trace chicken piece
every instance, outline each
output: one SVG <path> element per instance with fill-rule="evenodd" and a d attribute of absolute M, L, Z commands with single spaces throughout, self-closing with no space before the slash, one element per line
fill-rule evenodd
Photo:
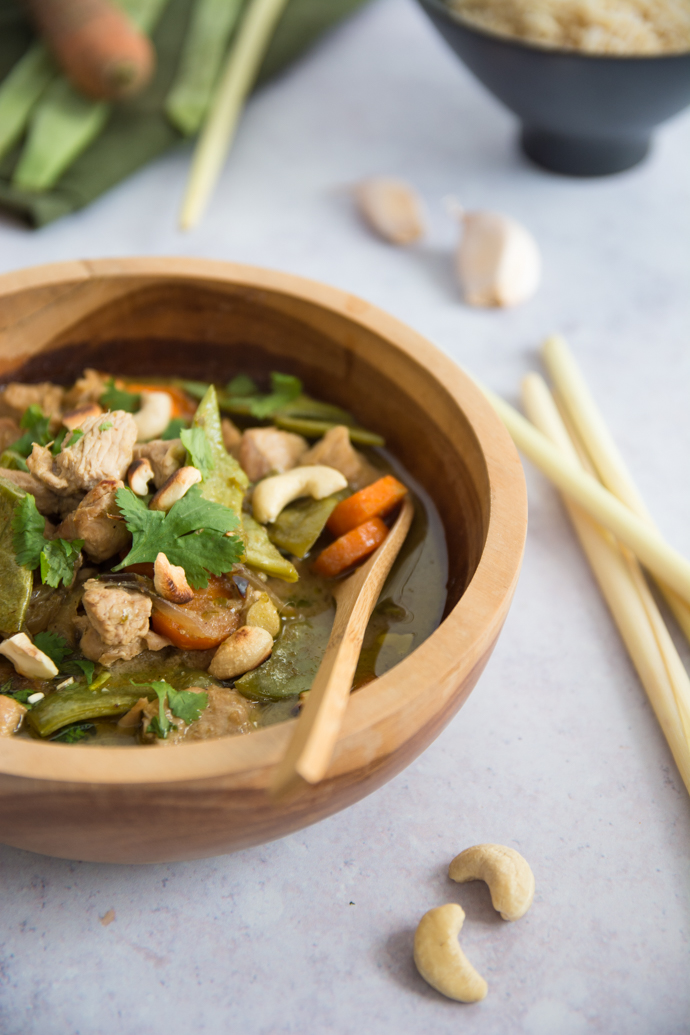
<path fill-rule="evenodd" d="M 18 423 L 10 417 L 0 417 L 0 453 L 6 449 L 19 439 L 22 433 Z"/>
<path fill-rule="evenodd" d="M 295 467 L 309 447 L 305 439 L 298 435 L 271 427 L 265 428 L 251 428 L 243 433 L 239 449 L 239 461 L 250 481 L 255 482 L 271 473 L 283 473 Z"/>
<path fill-rule="evenodd" d="M 325 465 L 340 471 L 354 490 L 358 490 L 377 480 L 381 475 L 351 444 L 347 427 L 342 425 L 330 429 L 300 460 L 300 466 L 311 465 Z"/>
<path fill-rule="evenodd" d="M 12 418 L 18 422 L 25 411 L 30 405 L 38 405 L 44 414 L 52 418 L 51 425 L 58 426 L 65 392 L 63 387 L 47 382 L 35 384 L 25 384 L 13 382 L 7 385 L 4 391 L 0 393 L 0 416 Z"/>
<path fill-rule="evenodd" d="M 2 468 L 0 472 L 0 477 L 9 481 L 25 492 L 34 495 L 37 509 L 43 516 L 56 515 L 63 517 L 75 508 L 80 501 L 81 497 L 61 497 L 57 495 L 36 477 L 28 472 Z"/>
<path fill-rule="evenodd" d="M 86 403 L 98 403 L 101 397 L 106 390 L 107 384 L 110 379 L 108 375 L 104 375 L 91 368 L 86 368 L 83 377 L 77 380 L 72 388 L 65 393 L 63 402 L 66 409 L 73 409 Z"/>
<path fill-rule="evenodd" d="M 109 646 L 129 645 L 139 638 L 145 638 L 149 631 L 149 623 L 152 607 L 150 598 L 134 590 L 117 586 L 107 586 L 93 579 L 86 582 L 82 601 L 88 618 L 92 627 L 104 643 Z"/>
<path fill-rule="evenodd" d="M 154 473 L 153 481 L 156 489 L 160 488 L 178 469 L 184 465 L 186 457 L 186 450 L 180 439 L 163 440 L 158 439 L 134 445 L 134 460 L 145 458 L 149 460 Z"/>
<path fill-rule="evenodd" d="M 148 733 L 147 729 L 152 719 L 159 711 L 158 699 L 144 703 L 140 700 L 131 711 L 140 710 L 142 725 L 141 738 L 143 742 L 164 745 L 176 744 L 185 741 L 205 740 L 228 735 L 247 733 L 254 728 L 251 718 L 251 704 L 235 690 L 213 686 L 205 688 L 195 687 L 188 688 L 189 692 L 208 694 L 208 704 L 201 713 L 199 719 L 188 725 L 171 713 L 169 707 L 165 709 L 167 717 L 177 727 L 170 730 L 167 740 L 162 740 L 153 733 Z"/>
<path fill-rule="evenodd" d="M 18 732 L 21 727 L 27 708 L 15 699 L 4 695 L 0 696 L 0 737 L 8 737 L 13 735 Z"/>
<path fill-rule="evenodd" d="M 84 656 L 90 660 L 98 662 L 108 668 L 117 661 L 122 660 L 126 661 L 130 660 L 147 649 L 146 640 L 142 637 L 136 637 L 132 642 L 116 645 L 108 645 L 89 622 L 85 630 L 80 643 L 80 649 Z"/>
<path fill-rule="evenodd" d="M 137 435 L 137 426 L 131 414 L 121 411 L 114 411 L 88 418 L 78 430 L 67 437 L 60 453 L 54 457 L 48 448 L 34 444 L 32 453 L 27 462 L 30 472 L 59 495 L 71 495 L 92 490 L 99 482 L 108 479 L 123 480 L 133 457 L 133 450 Z M 75 434 L 78 440 L 73 442 Z"/>
<path fill-rule="evenodd" d="M 242 433 L 233 422 L 229 418 L 225 417 L 221 421 L 221 427 L 224 444 L 226 451 L 238 459 L 239 453 L 239 449 L 242 438 Z"/>
<path fill-rule="evenodd" d="M 124 482 L 112 479 L 99 482 L 84 498 L 78 506 L 57 528 L 55 536 L 67 540 L 84 539 L 84 551 L 94 562 L 99 563 L 126 549 L 131 541 L 131 536 L 117 508 L 116 494 L 117 490 L 124 487 Z"/>

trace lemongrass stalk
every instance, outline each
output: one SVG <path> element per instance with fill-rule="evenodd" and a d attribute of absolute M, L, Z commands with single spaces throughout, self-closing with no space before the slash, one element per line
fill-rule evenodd
<path fill-rule="evenodd" d="M 15 64 L 0 86 L 0 158 L 4 157 L 20 139 L 28 123 L 32 110 L 57 72 L 55 64 L 44 44 L 39 42 L 32 45 L 19 61 Z"/>
<path fill-rule="evenodd" d="M 564 338 L 559 335 L 553 335 L 543 344 L 542 353 L 547 368 L 572 421 L 603 484 L 633 511 L 653 528 L 657 527 L 626 465 L 580 370 Z M 660 580 L 659 587 L 686 637 L 690 640 L 690 607 L 664 582 Z"/>
<path fill-rule="evenodd" d="M 597 521 L 614 533 L 618 539 L 625 543 L 648 569 L 670 585 L 685 600 L 690 602 L 690 562 L 666 543 L 658 533 L 622 503 L 598 481 L 570 459 L 545 436 L 512 407 L 490 390 L 481 388 L 505 425 L 518 448 L 562 491 L 582 506 Z"/>
<path fill-rule="evenodd" d="M 690 794 L 690 682 L 638 564 L 627 551 L 622 551 L 610 533 L 594 522 L 584 510 L 566 498 L 564 503 L 589 563 L 643 685 L 686 787 Z M 532 422 L 574 462 L 578 462 L 578 454 L 545 383 L 538 375 L 529 375 L 523 382 L 523 404 Z"/>
<path fill-rule="evenodd" d="M 249 4 L 227 58 L 222 76 L 195 150 L 180 217 L 181 229 L 192 229 L 202 216 L 218 179 L 231 144 L 245 100 L 252 87 L 280 16 L 288 0 L 251 0 Z"/>

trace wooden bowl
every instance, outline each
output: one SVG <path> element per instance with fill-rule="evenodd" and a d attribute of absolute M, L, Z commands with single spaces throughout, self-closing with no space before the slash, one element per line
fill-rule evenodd
<path fill-rule="evenodd" d="M 510 438 L 479 391 L 459 368 L 416 333 L 361 299 L 314 282 L 272 271 L 200 260 L 156 258 L 68 262 L 0 276 L 0 380 L 53 378 L 68 384 L 88 365 L 125 373 L 176 375 L 224 381 L 233 369 L 279 369 L 303 375 L 311 393 L 352 409 L 361 421 L 385 434 L 391 449 L 433 496 L 443 521 L 449 548 L 449 595 L 445 618 L 434 634 L 397 667 L 352 695 L 328 778 L 289 804 L 275 804 L 267 794 L 271 771 L 287 747 L 293 721 L 249 734 L 168 748 L 75 747 L 16 738 L 0 740 L 0 838 L 7 844 L 46 854 L 88 861 L 141 863 L 207 857 L 278 838 L 350 805 L 392 778 L 429 745 L 465 701 L 488 660 L 506 616 L 519 573 L 526 529 L 526 494 L 521 465 Z"/>

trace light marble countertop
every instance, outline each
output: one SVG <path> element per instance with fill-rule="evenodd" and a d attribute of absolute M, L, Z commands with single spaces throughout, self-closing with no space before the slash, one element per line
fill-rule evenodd
<path fill-rule="evenodd" d="M 529 467 L 530 526 L 524 566 L 515 602 L 492 660 L 465 707 L 426 753 L 386 787 L 347 811 L 274 844 L 203 862 L 133 868 L 65 862 L 1 847 L 0 1028 L 4 1035 L 187 1035 L 193 1033 L 480 1033 L 484 1035 L 680 1035 L 690 1028 L 688 948 L 689 802 L 659 729 L 552 488 Z M 183 237 L 174 224 L 190 154 L 186 148 L 159 160 L 83 212 L 36 233 L 0 222 L 0 268 L 5 271 L 36 263 L 100 255 L 183 254 L 250 262 L 317 278 L 359 294 L 406 321 L 514 402 L 522 375 L 536 366 L 539 341 L 555 328 L 567 334 L 644 495 L 669 541 L 689 554 L 688 156 L 690 121 L 683 116 L 659 132 L 652 158 L 640 168 L 611 179 L 578 182 L 541 173 L 518 156 L 513 120 L 472 80 L 410 0 L 381 0 L 334 33 L 315 53 L 251 102 L 209 216 L 196 233 Z M 531 228 L 543 248 L 546 275 L 539 296 L 515 312 L 472 311 L 460 303 L 450 261 L 455 232 L 439 201 L 451 192 L 469 206 L 508 211 Z M 419 979 L 412 962 L 412 933 L 423 912 L 446 901 L 460 901 L 468 913 L 461 944 L 491 987 L 485 1002 L 467 1007 L 445 1000 Z M 370 237 L 353 216 L 346 185 L 374 172 L 406 176 L 420 188 L 430 209 L 431 232 L 426 245 L 397 251 Z M 507 925 L 494 914 L 484 885 L 456 887 L 444 875 L 454 853 L 482 840 L 518 847 L 534 868 L 538 888 L 533 908 L 520 923 Z M 112 907 L 117 919 L 105 928 L 98 920 Z"/>

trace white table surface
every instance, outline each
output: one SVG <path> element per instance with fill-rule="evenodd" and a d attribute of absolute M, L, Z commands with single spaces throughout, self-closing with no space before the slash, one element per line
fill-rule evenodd
<path fill-rule="evenodd" d="M 680 1035 L 690 1028 L 688 964 L 688 799 L 661 733 L 552 488 L 529 467 L 530 526 L 524 566 L 515 602 L 493 657 L 466 706 L 425 754 L 382 790 L 337 816 L 271 845 L 208 861 L 132 868 L 61 861 L 0 847 L 0 1031 L 5 1035 L 189 1035 L 193 1033 L 481 1033 L 485 1035 Z M 174 225 L 189 158 L 186 147 L 154 163 L 85 211 L 36 233 L 0 222 L 1 270 L 65 259 L 132 254 L 193 255 L 267 265 L 326 281 L 369 299 L 407 322 L 514 402 L 522 375 L 538 365 L 537 345 L 554 328 L 566 333 L 657 521 L 672 544 L 690 554 L 688 365 L 688 120 L 683 116 L 659 132 L 652 158 L 635 171 L 609 179 L 578 182 L 541 173 L 518 156 L 513 120 L 472 80 L 410 0 L 381 0 L 342 27 L 302 63 L 251 102 L 208 217 L 195 233 L 183 236 Z M 460 300 L 450 264 L 455 232 L 439 201 L 449 192 L 469 207 L 490 207 L 510 213 L 530 226 L 542 246 L 546 273 L 537 298 L 512 312 L 470 310 Z M 491 986 L 486 1001 L 469 1007 L 446 1000 L 424 984 L 412 965 L 412 931 L 427 908 L 458 900 L 468 913 L 460 943 Z M 417 185 L 429 205 L 431 232 L 425 245 L 397 251 L 370 237 L 354 216 L 344 187 L 367 174 L 404 175 Z M 448 862 L 462 848 L 486 840 L 518 847 L 536 872 L 537 892 L 532 910 L 515 925 L 497 918 L 484 885 L 454 886 L 446 877 Z M 112 907 L 117 919 L 105 928 L 98 919 Z"/>

